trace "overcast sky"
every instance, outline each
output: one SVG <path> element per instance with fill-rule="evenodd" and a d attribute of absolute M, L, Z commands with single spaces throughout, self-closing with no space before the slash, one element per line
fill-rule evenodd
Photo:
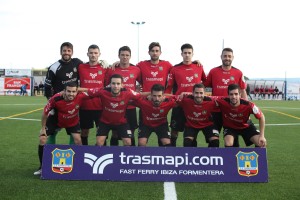
<path fill-rule="evenodd" d="M 183 43 L 191 43 L 194 47 L 194 59 L 200 60 L 203 64 L 206 72 L 222 63 L 220 57 L 224 39 L 224 47 L 232 47 L 235 57 L 232 65 L 242 70 L 248 78 L 284 78 L 285 74 L 289 78 L 300 78 L 299 50 L 300 44 L 300 31 L 299 25 L 300 13 L 298 4 L 296 0 L 211 0 L 204 1 L 194 0 L 153 0 L 149 1 L 137 0 L 86 0 L 82 1 L 66 0 L 53 0 L 49 1 L 35 0 L 0 0 L 0 68 L 46 68 L 60 58 L 59 48 L 62 42 L 68 41 L 74 44 L 74 56 L 86 61 L 88 60 L 86 55 L 88 46 L 92 44 L 98 44 L 102 53 L 101 58 L 111 63 L 118 60 L 118 50 L 121 46 L 128 45 L 132 50 L 132 56 L 131 63 L 135 64 L 138 60 L 138 26 L 130 22 L 146 21 L 144 25 L 139 26 L 139 60 L 149 59 L 148 50 L 148 45 L 154 41 L 160 42 L 162 46 L 162 52 L 161 59 L 170 61 L 173 65 L 181 62 L 180 48 Z"/>

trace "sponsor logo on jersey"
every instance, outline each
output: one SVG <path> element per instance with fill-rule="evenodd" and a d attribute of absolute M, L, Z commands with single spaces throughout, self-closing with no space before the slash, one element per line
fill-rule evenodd
<path fill-rule="evenodd" d="M 230 80 L 228 79 L 222 79 L 222 81 L 226 86 Z"/>
<path fill-rule="evenodd" d="M 193 76 L 189 77 L 186 77 L 186 79 L 189 83 L 190 82 L 193 80 Z"/>
<path fill-rule="evenodd" d="M 116 108 L 118 105 L 118 103 L 113 104 L 115 103 L 110 103 L 110 105 L 114 108 Z"/>
<path fill-rule="evenodd" d="M 66 73 L 66 76 L 69 78 L 71 78 L 73 74 L 73 72 L 69 72 L 71 73 Z"/>
<path fill-rule="evenodd" d="M 91 78 L 94 79 L 95 79 L 95 78 L 97 75 L 97 73 L 92 74 L 94 73 L 90 73 Z"/>
<path fill-rule="evenodd" d="M 154 77 L 156 77 L 158 73 L 157 71 L 155 72 L 151 72 L 151 75 Z"/>
<path fill-rule="evenodd" d="M 153 118 L 154 117 L 158 117 L 159 115 L 160 114 L 156 114 L 152 113 Z"/>

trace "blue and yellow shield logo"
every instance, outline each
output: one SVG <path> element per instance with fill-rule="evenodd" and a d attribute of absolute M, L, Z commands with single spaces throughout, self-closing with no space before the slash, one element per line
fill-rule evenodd
<path fill-rule="evenodd" d="M 255 152 L 244 152 L 240 151 L 236 154 L 237 160 L 238 173 L 242 176 L 254 176 L 258 174 L 258 154 Z"/>
<path fill-rule="evenodd" d="M 73 167 L 73 158 L 75 154 L 75 153 L 72 149 L 68 149 L 64 150 L 56 148 L 52 152 L 52 171 L 55 173 L 63 174 L 65 173 L 69 173 L 72 171 Z"/>

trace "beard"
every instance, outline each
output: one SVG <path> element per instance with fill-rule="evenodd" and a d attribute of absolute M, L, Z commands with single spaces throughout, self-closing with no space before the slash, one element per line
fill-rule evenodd
<path fill-rule="evenodd" d="M 231 61 L 226 60 L 222 61 L 223 66 L 231 66 L 232 62 L 232 61 Z"/>

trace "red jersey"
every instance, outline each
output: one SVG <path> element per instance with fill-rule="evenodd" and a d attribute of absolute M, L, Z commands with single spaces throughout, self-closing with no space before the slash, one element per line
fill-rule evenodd
<path fill-rule="evenodd" d="M 187 65 L 180 63 L 172 68 L 170 72 L 170 73 L 167 86 L 166 93 L 171 93 L 173 87 L 173 94 L 179 95 L 183 92 L 192 92 L 193 86 L 198 83 L 204 82 L 206 80 L 206 76 L 203 70 L 203 66 L 198 66 L 194 63 Z"/>
<path fill-rule="evenodd" d="M 114 74 L 120 74 L 123 78 L 124 79 L 123 84 L 124 88 L 130 89 L 134 91 L 136 91 L 136 81 L 139 82 L 140 82 L 141 79 L 140 70 L 138 67 L 131 65 L 130 66 L 126 68 L 116 67 L 115 70 L 109 69 L 108 68 L 106 79 L 106 85 L 109 85 L 110 81 L 110 77 Z M 129 104 L 128 109 L 132 109 L 135 108 L 134 106 L 130 105 Z"/>
<path fill-rule="evenodd" d="M 140 94 L 132 90 L 124 88 L 122 88 L 120 94 L 117 96 L 112 96 L 111 92 L 111 88 L 99 89 L 101 88 L 98 88 L 94 89 L 89 89 L 88 94 L 89 96 L 94 97 L 100 97 L 102 102 L 103 111 L 100 120 L 101 122 L 112 125 L 118 125 L 127 123 L 127 121 L 125 117 L 125 113 L 128 105 L 129 100 L 135 100 L 139 98 L 140 98 Z"/>
<path fill-rule="evenodd" d="M 186 121 L 185 126 L 200 129 L 205 128 L 205 127 L 213 125 L 212 116 L 212 112 L 220 112 L 219 108 L 217 107 L 215 102 L 212 98 L 208 97 L 204 97 L 203 101 L 199 104 L 195 103 L 194 99 L 195 98 L 191 95 L 185 97 L 179 102 L 178 103 L 183 109 L 186 119 Z"/>
<path fill-rule="evenodd" d="M 239 85 L 241 89 L 246 89 L 246 83 L 244 79 L 243 73 L 238 69 L 234 67 L 231 67 L 231 69 L 227 71 L 223 70 L 221 66 L 211 69 L 204 84 L 207 87 L 212 87 L 212 95 L 215 96 L 228 96 L 228 90 L 227 92 L 228 85 L 233 84 L 237 84 Z"/>
<path fill-rule="evenodd" d="M 176 106 L 175 98 L 166 98 L 158 107 L 153 105 L 153 102 L 144 98 L 140 98 L 133 102 L 134 104 L 142 110 L 142 120 L 144 125 L 151 127 L 156 127 L 167 122 L 167 117 L 168 113 L 172 108 Z"/>
<path fill-rule="evenodd" d="M 58 121 L 57 125 L 61 128 L 65 128 L 72 127 L 78 124 L 79 123 L 79 119 L 78 112 L 79 114 L 79 109 L 83 101 L 83 99 L 90 98 L 84 93 L 78 93 L 76 97 L 71 101 L 66 101 L 60 93 L 58 93 L 49 99 L 49 100 L 47 104 L 44 108 L 44 115 L 48 115 L 51 110 L 54 109 L 57 113 L 58 117 Z"/>
<path fill-rule="evenodd" d="M 78 68 L 80 84 L 80 87 L 85 88 L 104 88 L 104 83 L 105 79 L 106 71 L 100 64 L 94 65 L 96 66 L 91 66 L 87 63 L 83 64 L 80 64 Z M 89 99 L 85 99 L 81 107 L 82 110 L 102 110 L 102 107 L 100 98 L 93 98 Z"/>
<path fill-rule="evenodd" d="M 216 100 L 217 104 L 221 110 L 223 122 L 223 126 L 226 127 L 234 129 L 244 129 L 249 127 L 249 125 L 247 122 L 249 119 L 250 114 L 254 114 L 255 118 L 259 119 L 262 117 L 262 113 L 258 107 L 253 103 L 249 101 L 242 99 L 240 101 L 240 105 L 237 107 L 231 106 L 229 98 L 225 97 L 224 98 L 220 98 Z"/>
<path fill-rule="evenodd" d="M 160 84 L 164 86 L 166 86 L 168 75 L 172 67 L 172 65 L 167 61 L 161 60 L 160 59 L 158 64 L 152 64 L 150 60 L 148 60 L 146 61 L 138 62 L 137 67 L 139 67 L 141 71 L 141 83 L 143 88 L 143 92 L 149 92 L 151 91 L 151 87 L 155 84 Z"/>

